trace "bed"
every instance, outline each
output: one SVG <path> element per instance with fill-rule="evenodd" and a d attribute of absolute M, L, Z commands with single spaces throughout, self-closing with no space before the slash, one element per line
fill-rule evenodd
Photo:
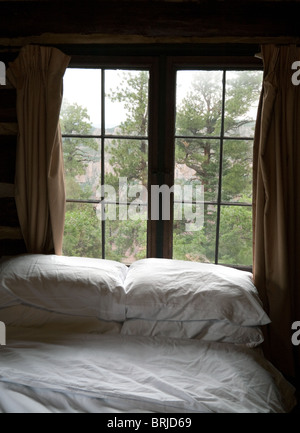
<path fill-rule="evenodd" d="M 6 328 L 6 345 L 0 346 L 0 413 L 191 413 L 283 413 L 292 411 L 296 403 L 294 388 L 272 364 L 265 359 L 261 347 L 263 340 L 262 327 L 271 321 L 263 309 L 250 273 L 218 265 L 163 259 L 141 259 L 129 266 L 110 260 L 26 254 L 17 257 L 3 258 L 0 262 L 0 320 Z"/>

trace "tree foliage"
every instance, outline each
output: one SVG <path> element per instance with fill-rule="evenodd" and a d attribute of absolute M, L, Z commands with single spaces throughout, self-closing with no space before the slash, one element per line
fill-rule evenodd
<path fill-rule="evenodd" d="M 136 185 L 141 185 L 147 188 L 148 184 L 148 142 L 146 138 L 148 135 L 148 89 L 149 73 L 146 71 L 141 71 L 137 73 L 126 73 L 118 88 L 113 89 L 109 95 L 112 101 L 117 101 L 123 103 L 126 110 L 126 120 L 118 126 L 118 134 L 125 136 L 134 136 L 140 138 L 130 139 L 117 139 L 113 140 L 108 149 L 109 159 L 109 163 L 113 170 L 106 174 L 105 181 L 108 184 L 113 186 L 118 193 L 119 191 L 119 178 L 126 178 L 129 186 Z M 120 221 L 118 217 L 116 221 L 109 221 L 108 238 L 114 241 L 107 244 L 107 256 L 111 258 L 121 258 L 126 261 L 130 261 L 141 258 L 146 257 L 147 227 L 147 222 L 143 219 L 139 219 L 133 220 L 129 218 L 125 221 Z M 139 198 L 137 197 L 130 197 L 130 202 Z M 138 210 L 139 208 L 132 205 L 132 208 Z M 139 197 L 142 201 L 146 197 Z"/>
<path fill-rule="evenodd" d="M 233 138 L 250 137 L 253 133 L 253 118 L 250 114 L 252 108 L 257 104 L 261 85 L 261 74 L 254 71 L 247 71 L 230 73 L 226 82 L 225 111 L 223 116 L 222 109 L 222 96 L 223 90 L 221 72 L 202 71 L 196 74 L 190 90 L 177 108 L 176 131 L 178 137 L 185 137 L 176 139 L 176 159 L 177 163 L 190 169 L 192 174 L 190 181 L 200 180 L 205 188 L 205 200 L 209 202 L 216 202 L 219 198 L 222 203 L 252 203 L 252 140 L 241 140 Z M 251 208 L 242 206 L 225 206 L 221 206 L 218 258 L 220 263 L 251 265 L 252 261 L 252 222 Z M 174 257 L 182 259 L 193 257 L 197 260 L 215 261 L 217 207 L 209 204 L 205 209 L 205 221 L 201 233 L 195 234 L 187 233 L 182 222 L 175 224 L 174 245 Z M 228 138 L 222 140 L 223 151 L 221 173 L 221 183 L 219 178 L 220 166 L 221 135 Z"/>
<path fill-rule="evenodd" d="M 95 206 L 87 204 L 67 203 L 66 212 L 63 251 L 64 255 L 76 256 L 97 257 L 101 257 L 101 226 L 96 215 Z M 93 138 L 83 138 L 65 137 L 63 141 L 65 176 L 66 189 L 67 199 L 88 200 L 92 194 L 91 187 L 79 183 L 77 177 L 85 174 L 88 165 L 98 151 L 99 147 L 97 141 Z M 86 109 L 76 104 L 70 104 L 65 102 L 61 110 L 60 121 L 61 129 L 63 135 L 79 134 L 88 135 L 92 133 L 92 125 Z"/>
<path fill-rule="evenodd" d="M 186 230 L 186 220 L 174 221 L 173 256 L 178 259 L 214 262 L 216 251 L 216 229 L 218 210 L 216 204 L 219 198 L 223 204 L 220 211 L 219 263 L 248 265 L 252 263 L 252 222 L 251 208 L 243 205 L 252 201 L 252 139 L 240 139 L 252 135 L 254 122 L 251 110 L 257 104 L 261 83 L 261 73 L 256 71 L 228 72 L 226 84 L 225 114 L 222 112 L 223 102 L 222 71 L 199 71 L 195 76 L 188 91 L 177 106 L 176 115 L 176 158 L 177 184 L 204 184 L 204 196 L 207 203 L 204 207 L 204 224 L 201 230 L 193 232 Z M 126 71 L 119 86 L 112 89 L 106 97 L 123 104 L 126 110 L 126 120 L 116 127 L 115 133 L 121 137 L 105 141 L 106 166 L 105 184 L 113 186 L 119 194 L 119 178 L 127 178 L 128 184 L 148 186 L 148 86 L 149 74 L 146 70 L 132 73 Z M 101 256 L 101 225 L 99 209 L 92 205 L 68 204 L 65 233 L 64 252 L 71 255 Z M 107 219 L 105 225 L 106 258 L 115 260 L 132 261 L 146 256 L 147 222 L 144 218 L 124 221 L 119 218 L 120 208 L 126 204 L 120 204 L 117 210 L 117 217 L 115 221 Z M 67 190 L 72 198 L 89 199 L 92 190 L 78 181 L 79 177 L 85 174 L 88 165 L 99 153 L 99 143 L 93 138 L 86 139 L 64 138 L 64 150 Z M 62 132 L 66 134 L 90 134 L 92 129 L 86 108 L 75 105 L 65 105 L 61 115 Z M 221 144 L 223 148 L 221 179 L 219 179 Z M 219 140 L 222 133 L 227 138 Z M 139 196 L 145 202 L 147 197 Z M 137 200 L 137 195 L 129 200 Z M 135 206 L 137 217 L 139 208 Z"/>

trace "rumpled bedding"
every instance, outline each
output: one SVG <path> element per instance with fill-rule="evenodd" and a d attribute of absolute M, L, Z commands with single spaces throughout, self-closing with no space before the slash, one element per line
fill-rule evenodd
<path fill-rule="evenodd" d="M 110 412 L 189 413 L 290 412 L 296 404 L 294 388 L 273 365 L 266 360 L 261 349 L 263 338 L 261 327 L 269 323 L 270 319 L 264 311 L 250 273 L 239 271 L 221 266 L 162 259 L 145 259 L 136 262 L 128 268 L 124 264 L 107 260 L 37 255 L 27 255 L 0 260 L 0 320 L 6 327 L 6 345 L 0 346 L 0 413 L 58 412 L 63 413 Z"/>
<path fill-rule="evenodd" d="M 60 334 L 53 329 L 12 328 L 8 330 L 9 345 L 0 349 L 0 412 L 61 412 L 122 412 L 201 413 L 273 413 L 289 412 L 295 404 L 293 388 L 272 365 L 263 358 L 260 349 L 252 349 L 231 344 L 196 340 L 152 337 L 126 336 L 114 333 L 97 334 L 81 332 Z"/>

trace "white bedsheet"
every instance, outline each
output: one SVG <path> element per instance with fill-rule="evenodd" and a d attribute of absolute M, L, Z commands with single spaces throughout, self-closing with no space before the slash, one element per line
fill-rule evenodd
<path fill-rule="evenodd" d="M 118 334 L 99 335 L 88 333 L 57 333 L 54 328 L 46 330 L 14 328 L 8 327 L 7 332 L 8 345 L 0 347 L 0 413 L 57 412 L 150 412 L 173 413 L 212 412 L 289 412 L 295 404 L 293 387 L 283 378 L 279 372 L 262 357 L 259 349 L 252 349 L 225 343 L 211 343 L 203 341 L 153 337 L 125 336 Z"/>

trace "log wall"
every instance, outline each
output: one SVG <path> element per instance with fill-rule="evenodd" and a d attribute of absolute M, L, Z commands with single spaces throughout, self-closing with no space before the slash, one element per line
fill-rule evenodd
<path fill-rule="evenodd" d="M 16 111 L 16 90 L 8 84 L 5 86 L 0 85 L 0 256 L 14 255 L 26 252 L 26 249 L 20 228 L 14 196 L 15 194 L 14 187 L 15 165 L 17 138 L 18 131 Z"/>

